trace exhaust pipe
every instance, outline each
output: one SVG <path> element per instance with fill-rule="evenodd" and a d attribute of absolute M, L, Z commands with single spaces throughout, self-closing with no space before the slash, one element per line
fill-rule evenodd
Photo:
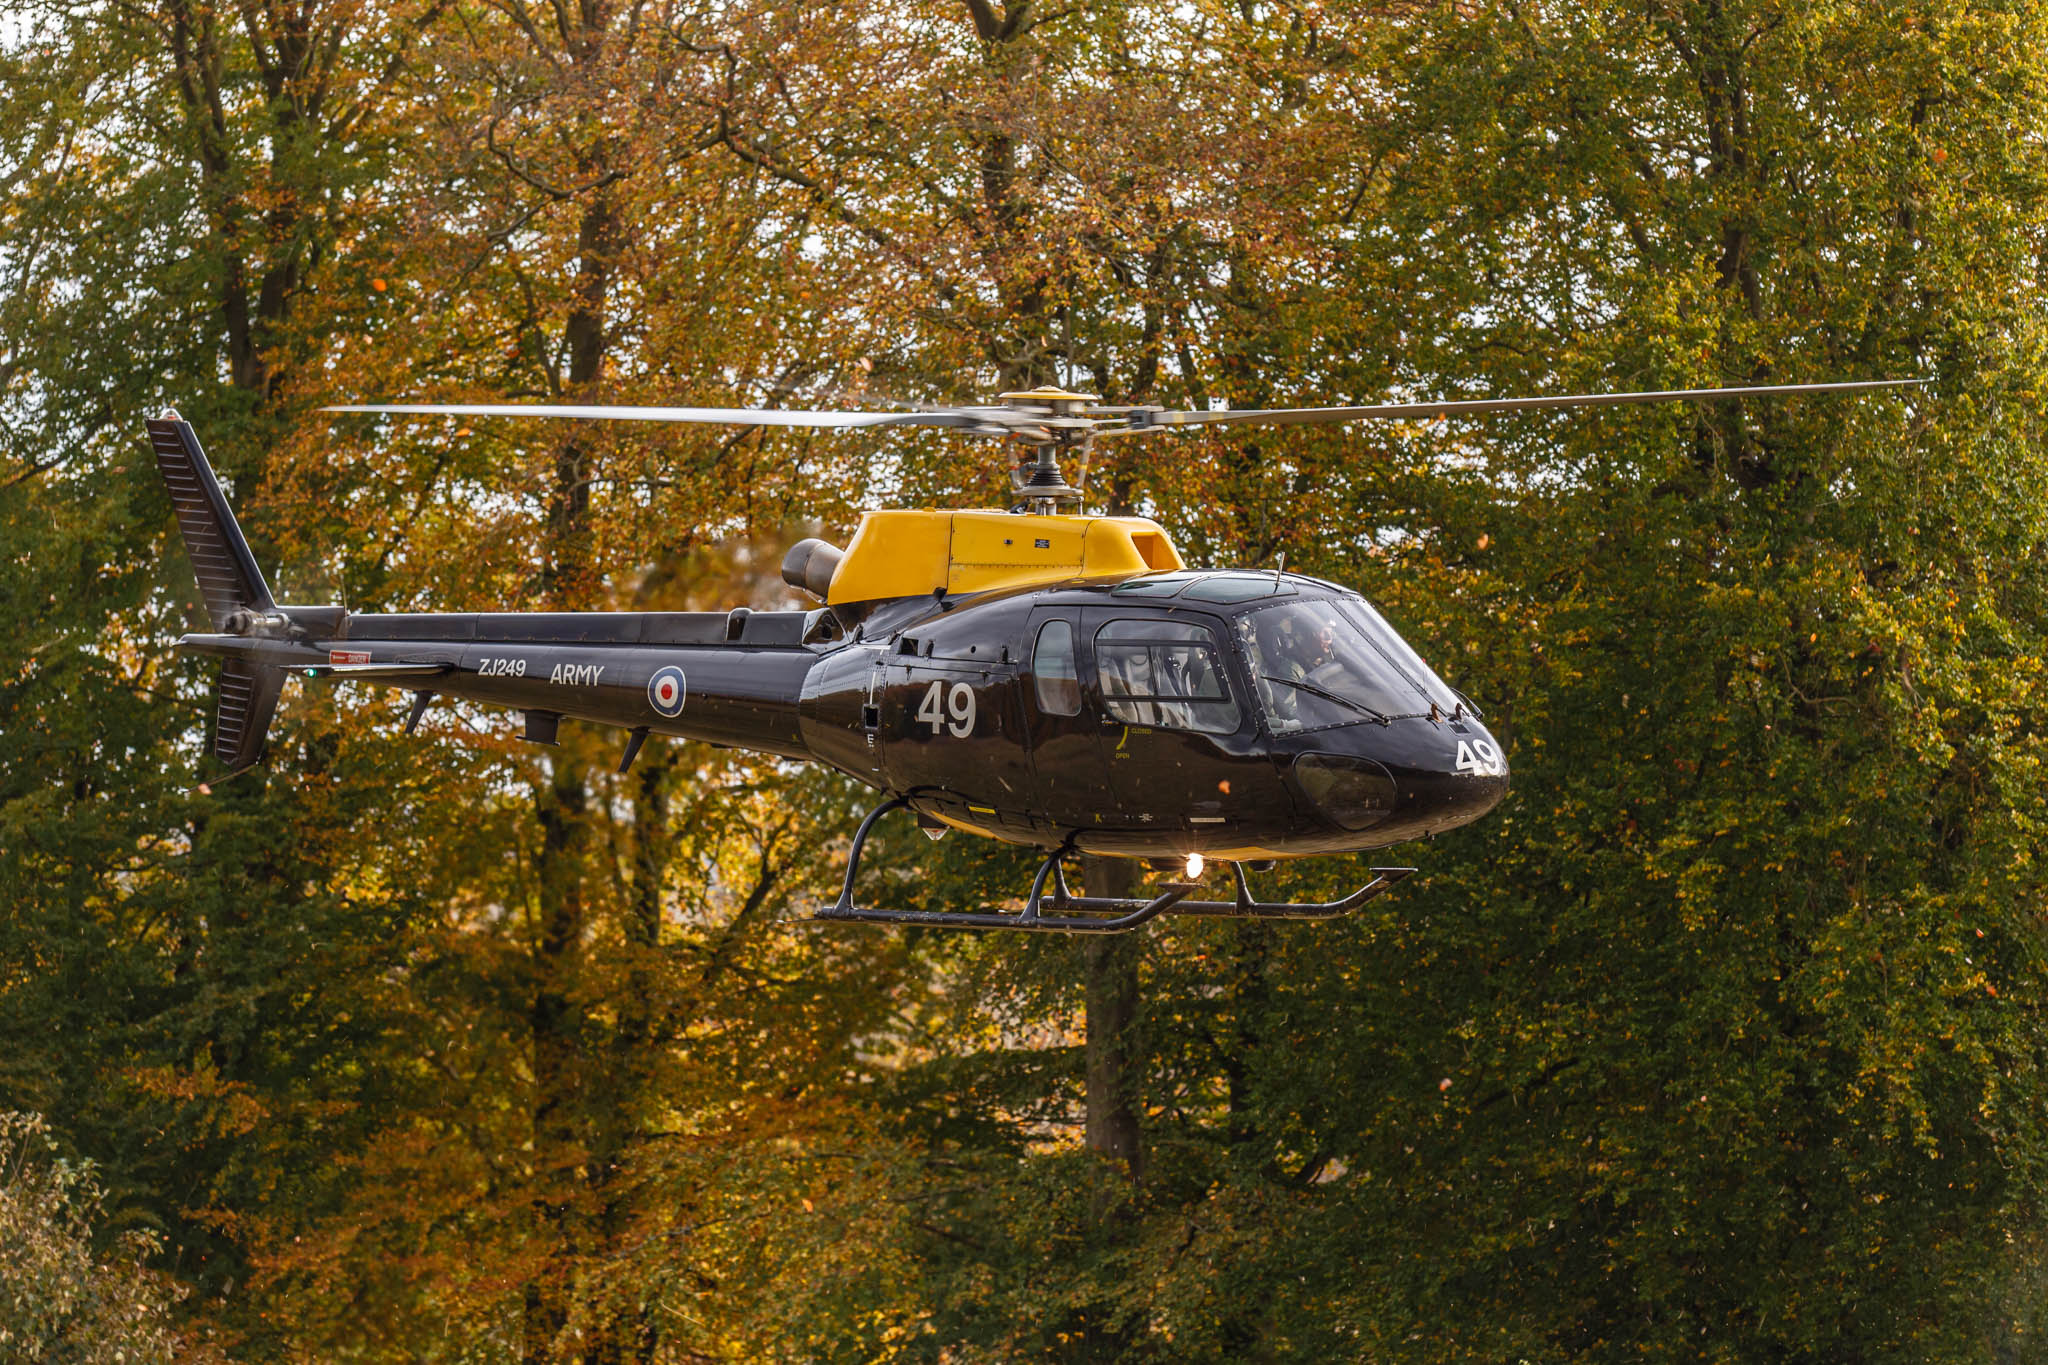
<path fill-rule="evenodd" d="M 843 550 L 817 538 L 806 538 L 790 548 L 781 566 L 781 576 L 786 584 L 807 592 L 821 601 L 828 600 L 831 581 L 844 556 Z"/>

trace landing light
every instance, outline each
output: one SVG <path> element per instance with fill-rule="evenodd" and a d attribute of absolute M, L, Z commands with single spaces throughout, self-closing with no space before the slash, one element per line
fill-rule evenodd
<path fill-rule="evenodd" d="M 1186 859 L 1186 878 L 1191 881 L 1199 878 L 1202 874 L 1205 864 L 1203 856 L 1198 853 L 1191 853 Z"/>

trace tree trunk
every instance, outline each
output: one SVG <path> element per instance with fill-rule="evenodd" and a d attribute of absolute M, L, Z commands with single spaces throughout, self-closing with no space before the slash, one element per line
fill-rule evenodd
<path fill-rule="evenodd" d="M 524 1356 L 530 1365 L 559 1358 L 559 1335 L 568 1318 L 583 1235 L 569 1209 L 572 1185 L 591 1176 L 592 1109 L 618 1103 L 616 1095 L 590 1096 L 583 1083 L 590 1061 L 583 1002 L 575 992 L 587 919 L 584 881 L 588 873 L 584 825 L 590 805 L 589 783 L 582 763 L 566 748 L 555 753 L 552 778 L 536 805 L 542 836 L 537 866 L 542 932 L 535 952 L 536 1002 L 532 1020 L 535 1067 L 535 1162 L 543 1236 L 553 1234 L 556 1249 L 536 1286 L 529 1286 Z M 589 451 L 573 435 L 559 447 L 547 510 L 546 557 L 540 569 L 544 595 L 553 609 L 588 609 L 587 595 L 595 579 L 589 540 Z M 602 372 L 609 338 L 604 316 L 611 283 L 618 219 L 608 194 L 602 191 L 582 210 L 575 303 L 566 321 L 563 341 L 569 357 L 567 393 L 584 397 Z"/>
<path fill-rule="evenodd" d="M 582 1004 L 576 980 L 586 923 L 582 857 L 588 801 L 580 769 L 566 758 L 557 765 L 551 780 L 536 790 L 536 817 L 542 834 L 538 860 L 540 931 L 534 952 L 535 987 L 529 1016 L 534 1086 L 532 1127 L 534 1172 L 533 1205 L 541 1236 L 555 1245 L 544 1273 L 527 1284 L 523 1329 L 524 1365 L 549 1365 L 568 1317 L 568 1298 L 576 1251 L 572 1188 L 580 1158 L 583 1097 L 581 1093 L 583 1031 Z"/>
<path fill-rule="evenodd" d="M 1142 940 L 1133 935 L 1096 935 L 1083 941 L 1086 970 L 1086 1090 L 1084 1135 L 1087 1148 L 1122 1164 L 1134 1183 L 1143 1176 L 1139 1087 L 1143 1055 L 1138 1035 L 1140 996 L 1138 967 L 1142 954 Z M 1084 859 L 1084 886 L 1088 897 L 1130 896 L 1135 888 L 1135 865 L 1127 860 L 1091 856 Z"/>

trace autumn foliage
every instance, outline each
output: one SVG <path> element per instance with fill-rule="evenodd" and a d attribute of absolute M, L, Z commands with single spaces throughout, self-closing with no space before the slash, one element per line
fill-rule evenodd
<path fill-rule="evenodd" d="M 430 0 L 18 2 L 0 29 L 0 1110 L 43 1114 L 63 1159 L 96 1162 L 90 1209 L 39 1222 L 81 1361 L 118 1339 L 241 1361 L 2020 1361 L 2043 1355 L 2048 1134 L 2041 832 L 2048 825 L 2047 14 L 2027 4 L 1316 5 Z M 988 447 L 945 437 L 335 420 L 326 402 L 478 399 L 814 405 L 968 400 L 1062 378 L 1113 402 L 1258 405 L 1929 376 L 1914 393 L 1108 441 L 1088 475 L 1096 504 L 1156 515 L 1194 563 L 1286 565 L 1360 587 L 1469 696 L 1508 746 L 1516 789 L 1489 820 L 1405 854 L 1423 874 L 1336 925 L 1165 924 L 1112 947 L 802 925 L 834 883 L 865 794 L 831 775 L 702 745 L 656 745 L 620 778 L 614 736 L 567 727 L 559 750 L 522 745 L 508 715 L 442 706 L 408 739 L 400 700 L 371 688 L 289 691 L 267 768 L 216 786 L 201 754 L 213 665 L 172 652 L 196 599 L 140 422 L 170 404 L 197 425 L 282 599 L 382 610 L 773 606 L 780 546 L 888 501 L 990 505 L 1008 486 Z M 885 842 L 899 895 L 958 904 L 1019 884 L 1018 855 L 958 838 Z M 1301 892 L 1356 880 L 1338 859 L 1274 874 Z M 7 1307 L 3 1343 L 52 1329 Z M 5 1155 L 43 1131 L 9 1119 Z"/>

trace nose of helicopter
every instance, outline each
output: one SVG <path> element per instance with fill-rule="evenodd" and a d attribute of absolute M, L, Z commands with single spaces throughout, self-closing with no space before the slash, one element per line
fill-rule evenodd
<path fill-rule="evenodd" d="M 1475 821 L 1498 805 L 1508 789 L 1508 769 L 1501 746 L 1477 721 L 1467 716 L 1449 722 L 1415 718 L 1394 721 L 1384 728 L 1356 726 L 1347 735 L 1360 743 L 1352 752 L 1340 752 L 1335 745 L 1298 755 L 1293 765 L 1295 781 L 1319 812 L 1345 830 L 1366 834 L 1375 846 L 1441 833 Z"/>
<path fill-rule="evenodd" d="M 1485 727 L 1469 716 L 1448 724 L 1421 722 L 1431 733 L 1421 741 L 1434 756 L 1434 761 L 1421 764 L 1398 779 L 1402 797 L 1401 814 L 1420 827 L 1417 832 L 1431 834 L 1465 825 L 1494 810 L 1508 791 L 1509 775 L 1503 748 Z"/>

